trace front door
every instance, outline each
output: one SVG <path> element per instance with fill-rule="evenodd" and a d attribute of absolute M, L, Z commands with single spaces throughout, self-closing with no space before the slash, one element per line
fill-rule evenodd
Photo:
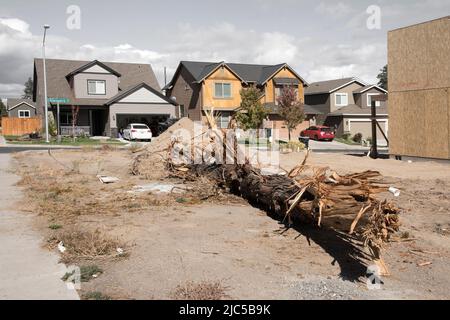
<path fill-rule="evenodd" d="M 106 132 L 105 133 L 106 117 L 106 112 L 103 110 L 92 110 L 92 135 L 95 136 L 105 136 Z"/>

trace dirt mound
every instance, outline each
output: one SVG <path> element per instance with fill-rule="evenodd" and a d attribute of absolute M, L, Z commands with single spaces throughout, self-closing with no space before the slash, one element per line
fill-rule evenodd
<path fill-rule="evenodd" d="M 194 138 L 194 122 L 186 117 L 180 120 L 173 125 L 166 131 L 156 138 L 142 151 L 138 153 L 132 165 L 132 173 L 136 175 L 140 175 L 144 176 L 148 179 L 158 179 L 163 177 L 167 174 L 164 171 L 165 160 L 167 156 L 167 150 L 172 139 L 183 134 Z"/>

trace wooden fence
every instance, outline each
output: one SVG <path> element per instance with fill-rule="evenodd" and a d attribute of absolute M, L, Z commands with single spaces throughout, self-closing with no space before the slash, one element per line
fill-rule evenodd
<path fill-rule="evenodd" d="M 40 132 L 42 125 L 42 120 L 40 117 L 30 118 L 24 118 L 2 117 L 2 134 L 6 136 L 19 136 L 36 132 Z"/>

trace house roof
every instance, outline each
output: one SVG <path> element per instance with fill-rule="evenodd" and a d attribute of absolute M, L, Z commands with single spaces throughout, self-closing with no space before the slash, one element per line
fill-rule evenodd
<path fill-rule="evenodd" d="M 226 66 L 239 78 L 244 82 L 250 83 L 254 83 L 258 85 L 263 85 L 278 71 L 282 68 L 285 67 L 289 68 L 305 85 L 308 85 L 306 81 L 302 78 L 287 64 L 269 65 L 246 64 L 218 62 L 181 61 L 179 66 L 171 82 L 163 88 L 166 89 L 170 88 L 181 67 L 185 67 L 188 72 L 192 75 L 196 82 L 201 82 L 209 75 L 221 66 Z"/>
<path fill-rule="evenodd" d="M 71 105 L 84 105 L 88 106 L 103 105 L 110 99 L 76 99 L 70 86 L 69 81 L 66 76 L 76 71 L 85 68 L 87 65 L 99 63 L 95 61 L 84 61 L 51 59 L 46 59 L 48 97 L 69 98 Z M 124 92 L 136 86 L 141 83 L 145 83 L 157 91 L 162 92 L 151 66 L 147 64 L 105 62 L 101 62 L 102 65 L 120 74 L 119 93 Z M 35 77 L 35 86 L 38 81 L 40 88 L 43 88 L 43 64 L 42 59 L 34 59 Z M 36 93 L 36 86 L 34 89 L 34 96 Z"/>
<path fill-rule="evenodd" d="M 340 108 L 337 110 L 328 114 L 328 116 L 334 116 L 353 115 L 371 115 L 371 108 L 369 107 L 361 107 L 358 105 L 353 104 Z M 386 106 L 381 106 L 376 108 L 377 112 L 377 115 L 387 115 L 388 113 L 388 107 Z"/>
<path fill-rule="evenodd" d="M 165 96 L 160 92 L 154 89 L 147 84 L 145 83 L 141 83 L 123 92 L 118 93 L 118 94 L 106 102 L 105 105 L 110 105 L 121 100 L 142 88 L 144 88 L 148 90 L 154 94 L 168 103 L 173 105 L 177 105 L 174 101 Z"/>
<path fill-rule="evenodd" d="M 121 74 L 116 71 L 110 67 L 102 63 L 97 60 L 95 60 L 90 62 L 74 70 L 67 75 L 65 76 L 68 78 L 84 71 L 96 65 L 97 65 L 115 75 L 118 77 L 121 77 Z"/>
<path fill-rule="evenodd" d="M 356 94 L 361 94 L 367 91 L 372 89 L 376 89 L 382 92 L 386 93 L 388 92 L 384 89 L 376 85 L 369 85 L 362 87 L 352 92 Z"/>
<path fill-rule="evenodd" d="M 26 104 L 33 108 L 37 108 L 35 107 L 35 103 L 30 99 L 22 99 L 24 98 L 12 99 L 8 98 L 7 101 L 7 111 L 9 111 L 18 107 L 23 104 Z"/>
<path fill-rule="evenodd" d="M 304 104 L 303 106 L 305 115 L 320 115 L 324 113 L 320 111 L 309 105 Z M 270 114 L 279 114 L 279 106 L 273 103 L 267 103 L 269 104 L 265 104 L 265 106 L 269 111 Z"/>
<path fill-rule="evenodd" d="M 364 82 L 356 78 L 344 78 L 338 79 L 316 82 L 312 83 L 305 89 L 305 95 L 322 94 L 326 94 L 331 93 L 339 89 L 355 82 L 360 83 L 363 87 L 368 85 Z"/>

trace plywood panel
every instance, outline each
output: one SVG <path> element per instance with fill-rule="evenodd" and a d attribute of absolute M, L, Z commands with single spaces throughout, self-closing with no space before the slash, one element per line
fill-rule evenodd
<path fill-rule="evenodd" d="M 448 89 L 436 89 L 432 90 L 420 90 L 404 92 L 395 92 L 390 94 L 389 103 L 389 122 L 390 154 L 422 157 L 446 159 L 450 159 L 449 139 L 450 141 L 450 122 L 448 118 L 449 111 L 448 96 Z"/>
<path fill-rule="evenodd" d="M 241 102 L 240 92 L 242 88 L 241 81 L 231 72 L 227 68 L 223 67 L 224 68 L 220 68 L 206 79 L 204 83 L 202 91 L 203 97 L 203 105 L 204 107 L 227 108 L 225 109 L 235 108 L 239 107 Z M 232 97 L 225 99 L 219 99 L 214 97 L 214 88 L 216 82 L 222 82 L 231 83 Z"/>
<path fill-rule="evenodd" d="M 388 38 L 389 92 L 400 91 L 445 88 L 450 86 L 450 18 L 444 18 L 437 20 L 428 22 L 388 32 Z"/>
<path fill-rule="evenodd" d="M 425 142 L 424 151 L 427 157 L 436 158 L 449 158 L 449 143 L 448 138 L 449 134 L 448 117 L 447 91 L 443 89 L 437 89 L 435 90 L 428 90 L 424 91 L 425 101 L 425 108 L 426 112 L 423 112 L 425 123 L 424 134 L 423 138 Z"/>

